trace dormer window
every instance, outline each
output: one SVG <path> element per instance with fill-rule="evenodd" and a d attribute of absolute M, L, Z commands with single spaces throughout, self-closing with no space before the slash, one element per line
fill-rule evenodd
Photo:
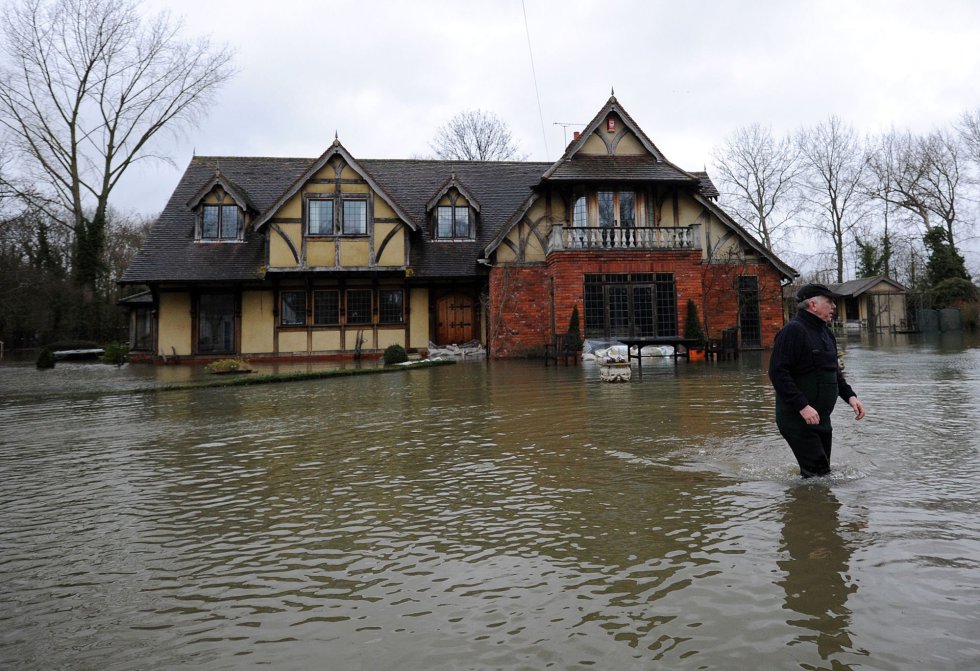
<path fill-rule="evenodd" d="M 201 241 L 231 241 L 238 240 L 241 227 L 241 210 L 235 205 L 202 205 L 200 237 Z"/>
<path fill-rule="evenodd" d="M 470 215 L 469 206 L 459 205 L 438 206 L 437 210 L 437 216 L 436 237 L 440 239 L 470 238 Z"/>
<path fill-rule="evenodd" d="M 427 209 L 432 240 L 473 240 L 476 236 L 476 230 L 479 225 L 480 205 L 474 196 L 453 173 L 428 203 Z"/>

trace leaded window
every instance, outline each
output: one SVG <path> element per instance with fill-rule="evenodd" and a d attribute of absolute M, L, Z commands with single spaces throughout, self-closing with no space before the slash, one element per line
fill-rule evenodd
<path fill-rule="evenodd" d="M 315 290 L 313 293 L 313 305 L 314 309 L 313 318 L 315 325 L 338 325 L 340 322 L 340 313 L 339 290 Z"/>
<path fill-rule="evenodd" d="M 334 232 L 334 204 L 333 200 L 323 199 L 312 199 L 307 202 L 307 207 L 308 235 L 332 235 Z"/>
<path fill-rule="evenodd" d="M 369 289 L 349 289 L 346 293 L 346 324 L 370 324 L 372 320 L 372 291 Z"/>
<path fill-rule="evenodd" d="M 203 354 L 220 353 L 233 353 L 235 348 L 234 339 L 234 324 L 236 301 L 235 295 L 228 293 L 203 294 L 198 297 L 198 352 Z"/>
<path fill-rule="evenodd" d="M 283 291 L 281 294 L 281 302 L 280 323 L 284 326 L 302 326 L 306 324 L 306 291 Z"/>
<path fill-rule="evenodd" d="M 366 200 L 352 200 L 348 199 L 343 201 L 343 233 L 346 235 L 365 235 L 367 232 L 367 204 Z"/>
<path fill-rule="evenodd" d="M 383 289 L 379 291 L 379 322 L 382 324 L 395 324 L 404 322 L 404 293 L 402 289 L 389 290 Z"/>
<path fill-rule="evenodd" d="M 200 240 L 238 240 L 240 209 L 235 205 L 203 205 L 201 213 L 201 219 Z"/>
<path fill-rule="evenodd" d="M 636 337 L 664 337 L 677 335 L 677 317 L 675 284 L 673 275 L 669 273 L 635 273 L 631 274 L 589 274 L 585 276 L 584 296 L 585 336 L 597 338 Z"/>
<path fill-rule="evenodd" d="M 470 237 L 470 208 L 465 205 L 438 206 L 436 214 L 436 237 L 442 239 L 464 239 Z"/>

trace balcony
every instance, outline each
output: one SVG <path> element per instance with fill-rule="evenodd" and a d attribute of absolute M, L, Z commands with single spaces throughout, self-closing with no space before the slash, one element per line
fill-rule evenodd
<path fill-rule="evenodd" d="M 552 228 L 549 244 L 549 252 L 561 251 L 602 250 L 619 249 L 633 251 L 638 250 L 682 250 L 699 249 L 701 245 L 699 224 L 688 227 L 572 227 L 557 225 Z"/>

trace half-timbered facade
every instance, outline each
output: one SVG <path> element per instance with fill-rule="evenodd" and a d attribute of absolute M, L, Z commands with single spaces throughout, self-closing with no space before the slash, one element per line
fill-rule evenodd
<path fill-rule="evenodd" d="M 695 300 L 710 337 L 738 327 L 743 347 L 766 347 L 781 324 L 780 285 L 797 274 L 742 230 L 716 203 L 717 193 L 706 174 L 686 172 L 668 161 L 613 96 L 556 163 L 357 159 L 337 140 L 317 159 L 194 157 L 122 283 L 149 287 L 138 346 L 148 359 L 201 359 L 230 355 L 255 358 L 310 358 L 379 353 L 393 343 L 418 352 L 435 345 L 481 341 L 493 357 L 539 356 L 555 334 L 566 331 L 573 308 L 578 306 L 586 338 L 675 336 L 683 326 L 688 298 Z"/>

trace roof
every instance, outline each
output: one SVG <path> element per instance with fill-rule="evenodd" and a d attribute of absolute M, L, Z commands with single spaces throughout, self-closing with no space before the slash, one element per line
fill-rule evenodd
<path fill-rule="evenodd" d="M 392 209 L 410 231 L 410 265 L 416 277 L 452 279 L 477 276 L 487 271 L 478 261 L 491 253 L 537 200 L 543 183 L 605 181 L 628 183 L 670 182 L 682 185 L 789 278 L 798 274 L 741 228 L 716 203 L 718 192 L 706 174 L 687 172 L 669 162 L 612 95 L 578 140 L 571 143 L 557 162 L 355 159 L 336 139 L 319 158 L 235 157 L 193 157 L 138 255 L 122 277 L 120 284 L 236 282 L 258 282 L 265 277 L 266 235 L 263 228 L 302 186 L 335 156 L 341 156 Z M 195 206 L 218 183 L 256 215 L 241 241 L 195 242 Z M 444 241 L 431 238 L 430 209 L 449 188 L 457 188 L 479 211 L 473 241 Z M 647 154 L 615 156 L 577 154 L 589 136 L 613 112 L 624 122 L 611 147 L 628 131 L 634 134 Z"/>
<path fill-rule="evenodd" d="M 343 158 L 349 168 L 361 175 L 375 193 L 386 202 L 401 219 L 412 229 L 418 228 L 417 222 L 404 212 L 401 208 L 372 177 L 363 170 L 361 163 L 352 156 L 342 145 L 336 137 L 333 143 L 319 158 L 311 162 L 307 170 L 296 178 L 293 182 L 270 207 L 264 209 L 262 214 L 253 225 L 256 230 L 260 229 L 291 198 L 301 190 L 303 186 L 335 156 L 339 155 Z"/>
<path fill-rule="evenodd" d="M 771 263 L 786 278 L 791 280 L 799 275 L 798 271 L 781 260 L 775 253 L 768 249 L 759 241 L 741 226 L 712 199 L 708 198 L 705 194 L 694 194 L 694 199 L 715 215 L 742 239 L 746 244 Z"/>
<path fill-rule="evenodd" d="M 671 163 L 612 95 L 604 106 L 581 132 L 578 139 L 569 144 L 564 154 L 543 175 L 542 180 L 623 179 L 638 179 L 664 181 L 697 181 L 696 177 Z M 621 156 L 602 156 L 588 155 L 578 156 L 578 153 L 607 117 L 613 113 L 623 120 L 625 128 L 632 132 L 646 151 L 647 155 L 631 157 Z M 601 168 L 611 169 L 618 163 L 624 164 L 623 177 L 611 176 L 607 173 L 600 172 Z M 626 159 L 636 159 L 635 164 L 631 166 L 632 161 Z"/>
<path fill-rule="evenodd" d="M 505 225 L 511 215 L 531 193 L 532 188 L 540 182 L 541 175 L 550 164 L 533 162 L 433 161 L 425 160 L 362 160 L 361 163 L 407 212 L 418 221 L 426 221 L 428 207 L 434 196 L 441 191 L 450 177 L 455 174 L 458 183 L 464 184 L 468 192 L 480 200 L 480 213 L 475 240 L 469 242 L 432 240 L 430 228 L 423 225 L 415 235 L 419 235 L 425 244 L 412 244 L 410 262 L 417 276 L 440 277 L 463 277 L 476 275 L 482 269 L 478 264 L 484 249 Z"/>
<path fill-rule="evenodd" d="M 121 283 L 247 281 L 260 280 L 264 254 L 264 238 L 260 235 L 246 235 L 243 242 L 195 243 L 195 214 L 186 205 L 203 185 L 210 181 L 217 170 L 239 189 L 244 190 L 258 211 L 265 211 L 312 164 L 311 158 L 193 157 L 172 195 L 141 249 L 122 277 Z"/>
<path fill-rule="evenodd" d="M 894 293 L 905 293 L 907 290 L 904 286 L 892 279 L 884 275 L 881 275 L 869 278 L 860 278 L 829 287 L 836 293 L 845 297 L 856 297 L 883 283 L 891 285 L 895 289 Z"/>
<path fill-rule="evenodd" d="M 586 155 L 571 157 L 556 164 L 547 179 L 551 181 L 574 181 L 578 182 L 594 180 L 611 181 L 622 181 L 696 182 L 697 178 L 651 156 L 612 156 Z"/>
<path fill-rule="evenodd" d="M 263 278 L 264 236 L 250 232 L 243 242 L 200 243 L 194 240 L 194 214 L 187 204 L 200 190 L 202 184 L 212 182 L 217 168 L 225 180 L 246 192 L 258 212 L 268 213 L 274 211 L 286 192 L 294 190 L 323 158 L 195 157 L 190 163 L 144 245 L 122 278 L 121 283 L 255 281 Z M 428 227 L 420 225 L 412 235 L 414 240 L 420 238 L 427 244 L 412 244 L 410 262 L 418 277 L 471 277 L 482 269 L 477 262 L 484 249 L 537 184 L 549 163 L 363 159 L 357 163 L 376 188 L 386 194 L 409 222 L 426 222 L 428 204 L 453 178 L 478 200 L 481 207 L 477 233 L 474 241 L 432 241 Z"/>

